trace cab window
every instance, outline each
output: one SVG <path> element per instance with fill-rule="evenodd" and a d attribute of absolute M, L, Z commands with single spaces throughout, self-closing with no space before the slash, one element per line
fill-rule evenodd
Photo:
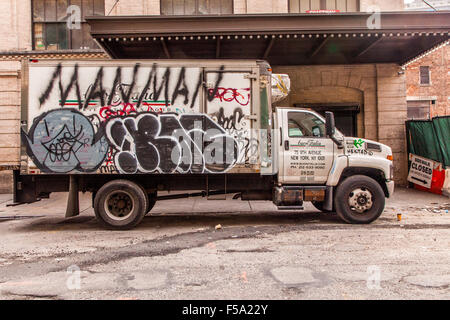
<path fill-rule="evenodd" d="M 289 137 L 325 137 L 325 123 L 319 118 L 315 115 L 311 113 L 307 112 L 288 112 L 288 133 Z"/>

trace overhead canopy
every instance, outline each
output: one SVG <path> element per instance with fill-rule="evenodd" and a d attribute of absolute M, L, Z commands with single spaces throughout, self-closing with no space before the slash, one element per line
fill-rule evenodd
<path fill-rule="evenodd" d="M 450 11 L 434 12 L 384 12 L 374 16 L 366 13 L 322 14 L 297 14 L 177 16 L 125 16 L 91 17 L 86 19 L 91 28 L 91 34 L 112 58 L 151 59 L 169 58 L 178 59 L 213 58 L 266 59 L 273 65 L 349 64 L 358 63 L 378 63 L 389 62 L 403 64 L 438 45 L 448 42 L 450 29 Z M 378 18 L 380 28 L 368 28 L 377 26 Z"/>

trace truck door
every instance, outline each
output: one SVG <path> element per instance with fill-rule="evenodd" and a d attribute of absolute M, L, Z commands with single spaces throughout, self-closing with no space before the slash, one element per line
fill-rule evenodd
<path fill-rule="evenodd" d="M 326 137 L 325 120 L 314 113 L 306 110 L 277 109 L 278 124 L 282 126 L 279 129 L 281 133 L 280 149 L 280 164 L 282 161 L 282 166 L 280 166 L 280 182 L 285 183 L 325 184 L 333 163 L 335 146 L 332 140 Z"/>
<path fill-rule="evenodd" d="M 237 155 L 236 164 L 252 164 L 257 163 L 258 151 L 258 140 L 253 137 L 251 130 L 253 126 L 252 110 L 254 97 L 252 88 L 254 76 L 253 70 L 243 71 L 217 71 L 209 70 L 205 72 L 206 84 L 206 112 L 211 119 L 219 124 L 231 136 L 237 141 L 239 150 Z"/>

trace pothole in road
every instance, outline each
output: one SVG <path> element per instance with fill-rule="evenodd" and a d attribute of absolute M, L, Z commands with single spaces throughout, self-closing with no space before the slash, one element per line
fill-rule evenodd
<path fill-rule="evenodd" d="M 440 288 L 444 289 L 450 287 L 450 274 L 419 274 L 421 275 L 408 276 L 403 278 L 403 282 L 404 281 L 410 284 L 422 287 L 431 288 Z"/>
<path fill-rule="evenodd" d="M 277 267 L 270 270 L 270 275 L 278 282 L 289 288 L 308 286 L 320 287 L 325 286 L 329 283 L 329 279 L 325 273 L 317 272 L 309 268 L 302 266 L 280 266 L 282 267 Z"/>

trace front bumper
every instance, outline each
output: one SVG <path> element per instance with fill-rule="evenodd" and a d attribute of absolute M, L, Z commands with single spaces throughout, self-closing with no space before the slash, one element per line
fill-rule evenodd
<path fill-rule="evenodd" d="M 391 197 L 393 195 L 394 191 L 394 181 L 392 180 L 390 181 L 386 181 L 386 185 L 388 193 L 388 197 Z"/>

